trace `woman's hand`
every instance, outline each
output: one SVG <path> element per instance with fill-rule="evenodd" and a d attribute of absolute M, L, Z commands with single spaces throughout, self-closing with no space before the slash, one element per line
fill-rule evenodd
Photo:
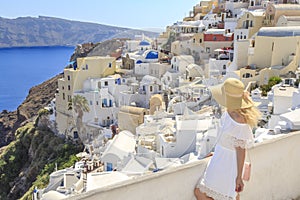
<path fill-rule="evenodd" d="M 244 185 L 243 181 L 241 177 L 237 177 L 236 180 L 236 186 L 235 191 L 239 193 L 240 192 L 242 192 L 244 188 Z"/>

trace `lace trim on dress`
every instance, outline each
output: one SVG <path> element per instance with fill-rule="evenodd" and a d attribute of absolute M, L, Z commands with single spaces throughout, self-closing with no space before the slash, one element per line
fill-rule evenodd
<path fill-rule="evenodd" d="M 202 184 L 198 184 L 197 186 L 200 190 L 200 191 L 204 193 L 209 197 L 213 198 L 215 200 L 233 200 L 233 198 L 229 196 L 222 194 L 213 190 Z"/>
<path fill-rule="evenodd" d="M 234 147 L 240 147 L 244 149 L 246 149 L 250 148 L 253 144 L 250 142 L 252 141 L 239 139 L 237 138 L 232 136 L 232 142 Z"/>
<path fill-rule="evenodd" d="M 233 141 L 233 146 L 236 147 L 240 147 L 244 149 L 246 148 L 246 144 L 247 145 L 245 140 L 238 139 L 234 137 L 232 137 Z"/>

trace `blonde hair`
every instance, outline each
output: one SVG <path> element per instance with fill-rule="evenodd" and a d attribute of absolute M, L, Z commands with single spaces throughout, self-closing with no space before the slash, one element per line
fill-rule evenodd
<path fill-rule="evenodd" d="M 251 127 L 252 128 L 257 127 L 258 123 L 258 121 L 261 117 L 261 112 L 256 108 L 258 107 L 253 106 L 252 107 L 246 108 L 237 109 L 237 112 L 241 115 L 242 115 L 245 120 L 246 124 L 250 125 Z"/>

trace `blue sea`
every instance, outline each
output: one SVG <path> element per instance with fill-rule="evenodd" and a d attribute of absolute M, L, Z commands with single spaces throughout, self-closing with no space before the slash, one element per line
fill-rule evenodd
<path fill-rule="evenodd" d="M 62 72 L 64 68 L 68 63 L 71 56 L 74 50 L 74 47 L 21 47 L 19 48 L 0 48 L 0 112 L 3 110 L 14 111 L 25 99 L 28 94 L 30 88 L 47 80 Z"/>

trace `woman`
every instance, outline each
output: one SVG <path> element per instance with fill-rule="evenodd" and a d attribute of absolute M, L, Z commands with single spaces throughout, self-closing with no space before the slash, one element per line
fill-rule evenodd
<path fill-rule="evenodd" d="M 244 186 L 242 176 L 243 167 L 245 159 L 245 149 L 253 145 L 253 139 L 252 128 L 256 126 L 260 113 L 249 96 L 249 93 L 244 91 L 244 85 L 240 80 L 233 78 L 228 78 L 224 83 L 210 88 L 213 98 L 221 105 L 225 106 L 227 110 L 221 117 L 217 142 L 213 156 L 210 161 L 203 176 L 196 187 L 194 192 L 197 200 L 210 199 L 218 200 L 227 199 L 234 199 L 238 198 L 238 193 L 244 190 Z"/>

